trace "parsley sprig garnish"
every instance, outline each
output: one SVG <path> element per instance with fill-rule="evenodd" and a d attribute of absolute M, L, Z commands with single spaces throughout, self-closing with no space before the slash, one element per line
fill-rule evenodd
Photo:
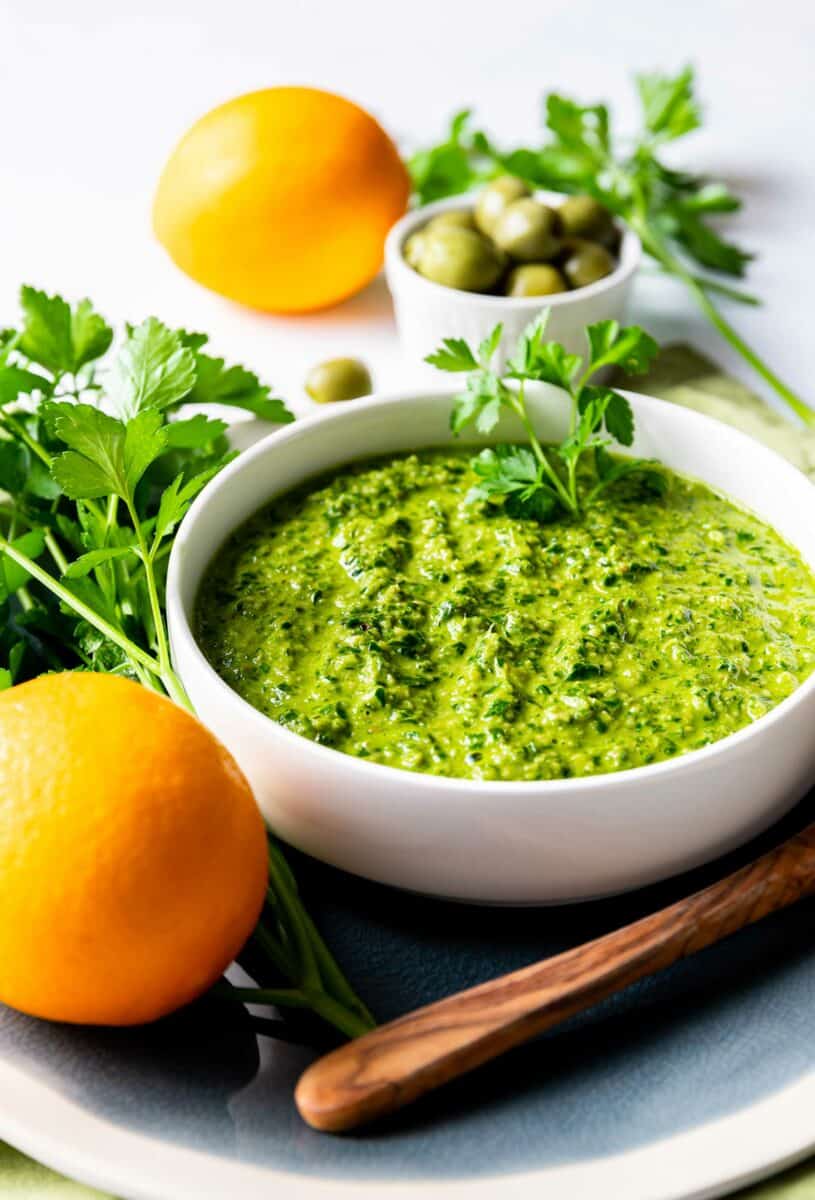
<path fill-rule="evenodd" d="M 73 306 L 61 298 L 24 286 L 19 327 L 0 332 L 0 689 L 49 670 L 85 669 L 126 675 L 192 709 L 171 662 L 165 616 L 166 564 L 177 527 L 202 487 L 234 456 L 225 437 L 227 423 L 202 413 L 178 413 L 183 404 L 228 404 L 279 424 L 294 419 L 284 403 L 252 372 L 205 353 L 207 335 L 170 329 L 154 317 L 128 328 L 112 357 L 113 329 L 86 299 Z M 233 999 L 310 1010 L 350 1037 L 367 1031 L 374 1021 L 350 987 L 305 910 L 293 876 L 280 849 L 270 841 L 268 902 L 247 950 L 247 969 L 266 987 L 232 990 Z"/>
<path fill-rule="evenodd" d="M 659 350 L 653 338 L 637 326 L 623 327 L 611 319 L 587 327 L 588 360 L 567 352 L 560 343 L 545 340 L 548 310 L 527 328 L 503 371 L 493 366 L 503 331 L 499 324 L 475 351 L 464 339 L 449 338 L 425 361 L 443 371 L 467 374 L 466 389 L 455 397 L 450 426 L 456 434 L 471 425 L 481 434 L 489 434 L 507 412 L 521 420 L 529 445 L 500 444 L 483 450 L 470 461 L 477 480 L 470 493 L 470 499 L 503 503 L 511 514 L 547 521 L 563 512 L 575 517 L 610 485 L 635 474 L 655 490 L 664 491 L 665 477 L 649 460 L 614 457 L 607 448 L 614 443 L 631 447 L 634 436 L 634 415 L 629 401 L 614 389 L 591 382 L 599 371 L 615 366 L 632 375 L 645 372 Z M 542 445 L 527 408 L 528 384 L 554 384 L 569 396 L 569 433 L 559 445 Z M 578 466 L 586 454 L 593 455 L 594 477 L 590 487 L 580 494 Z"/>
<path fill-rule="evenodd" d="M 680 281 L 708 320 L 739 355 L 781 396 L 804 422 L 815 423 L 815 413 L 742 338 L 713 301 L 717 295 L 752 305 L 758 299 L 731 285 L 729 279 L 742 277 L 752 255 L 723 235 L 712 220 L 740 209 L 741 201 L 723 183 L 670 167 L 663 160 L 664 149 L 702 124 L 690 67 L 675 75 L 641 74 L 635 78 L 643 125 L 633 139 L 615 138 L 607 104 L 583 104 L 558 94 L 548 94 L 544 104 L 546 135 L 542 145 L 503 151 L 481 130 L 473 129 L 470 109 L 457 113 L 443 142 L 415 154 L 409 161 L 416 197 L 422 203 L 462 193 L 504 172 L 518 176 L 533 186 L 561 191 L 590 193 L 637 231 L 645 249 L 664 272 Z"/>

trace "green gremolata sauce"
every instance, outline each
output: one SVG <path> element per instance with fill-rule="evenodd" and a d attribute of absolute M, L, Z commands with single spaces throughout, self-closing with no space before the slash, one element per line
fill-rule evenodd
<path fill-rule="evenodd" d="M 635 487 L 610 489 L 578 519 L 544 524 L 507 515 L 501 508 L 464 501 L 473 480 L 465 451 L 431 450 L 351 466 L 275 501 L 241 528 L 215 558 L 199 594 L 196 633 L 217 672 L 248 702 L 292 731 L 347 753 L 409 770 L 476 779 L 543 780 L 610 772 L 659 761 L 714 742 L 760 717 L 793 691 L 815 666 L 815 580 L 796 552 L 765 524 L 701 484 L 671 474 L 667 495 L 643 497 Z"/>

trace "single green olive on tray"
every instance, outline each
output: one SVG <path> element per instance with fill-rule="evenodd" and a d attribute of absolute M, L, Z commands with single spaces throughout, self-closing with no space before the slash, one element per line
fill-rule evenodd
<path fill-rule="evenodd" d="M 410 267 L 429 281 L 457 290 L 518 298 L 553 295 L 587 287 L 615 271 L 621 235 L 611 212 L 590 195 L 568 195 L 556 206 L 539 201 L 523 181 L 513 176 L 500 176 L 486 184 L 475 197 L 472 207 L 447 209 L 429 218 L 425 224 L 407 238 L 401 252 Z"/>
<path fill-rule="evenodd" d="M 308 373 L 305 383 L 305 390 L 311 399 L 319 403 L 328 403 L 349 400 L 371 394 L 373 387 L 370 372 L 363 362 L 355 358 L 347 357 L 340 357 L 315 365 Z"/>

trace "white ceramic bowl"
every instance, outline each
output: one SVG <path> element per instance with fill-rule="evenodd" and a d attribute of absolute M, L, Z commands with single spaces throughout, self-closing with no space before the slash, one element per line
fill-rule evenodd
<path fill-rule="evenodd" d="M 359 400 L 285 427 L 246 451 L 206 488 L 183 521 L 171 556 L 168 584 L 168 613 L 174 663 L 199 714 L 231 750 L 247 775 L 269 825 L 284 839 L 316 857 L 363 876 L 416 891 L 476 902 L 523 904 L 563 902 L 632 889 L 714 858 L 769 826 L 804 794 L 815 778 L 815 675 L 761 720 L 711 746 L 659 764 L 594 777 L 544 782 L 476 782 L 412 773 L 348 756 L 291 733 L 251 707 L 222 681 L 199 650 L 190 628 L 194 602 L 205 567 L 230 533 L 267 501 L 318 473 L 361 457 L 449 443 L 450 391 Z M 815 489 L 806 478 L 782 458 L 729 426 L 658 400 L 632 395 L 638 433 L 632 453 L 656 457 L 676 470 L 703 479 L 765 518 L 815 566 Z M 546 440 L 565 435 L 566 407 L 562 394 L 544 385 L 529 402 L 539 434 Z M 520 438 L 520 428 L 508 417 L 489 441 Z"/>
<path fill-rule="evenodd" d="M 550 308 L 548 336 L 562 343 L 570 352 L 585 354 L 585 326 L 601 319 L 623 319 L 641 256 L 641 244 L 637 235 L 620 221 L 622 236 L 616 269 L 607 277 L 584 288 L 547 297 L 514 298 L 465 292 L 440 285 L 421 277 L 403 258 L 404 241 L 438 212 L 472 206 L 474 195 L 465 194 L 422 207 L 407 214 L 392 227 L 385 244 L 385 274 L 393 298 L 397 327 L 402 349 L 411 365 L 420 364 L 438 345 L 441 337 L 462 337 L 477 344 L 500 322 L 505 327 L 500 352 L 510 352 L 522 331 L 543 308 Z M 543 201 L 557 208 L 566 196 L 542 191 L 535 193 Z"/>

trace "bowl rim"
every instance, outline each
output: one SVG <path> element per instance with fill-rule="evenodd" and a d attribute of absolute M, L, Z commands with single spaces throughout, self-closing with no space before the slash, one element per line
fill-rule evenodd
<path fill-rule="evenodd" d="M 402 248 L 408 236 L 422 226 L 435 214 L 468 206 L 466 202 L 479 194 L 475 189 L 410 210 L 391 227 L 385 240 L 385 264 L 389 284 L 414 286 L 465 306 L 484 305 L 494 308 L 497 312 L 509 310 L 534 312 L 543 307 L 568 307 L 599 296 L 630 279 L 640 266 L 643 251 L 640 238 L 623 219 L 615 216 L 615 223 L 623 230 L 617 266 L 610 274 L 592 284 L 570 291 L 547 296 L 519 297 L 502 296 L 461 290 L 426 279 L 410 266 L 403 257 Z M 569 194 L 535 188 L 533 195 L 544 202 L 563 201 Z"/>
<path fill-rule="evenodd" d="M 296 750 L 343 769 L 367 772 L 372 779 L 379 775 L 385 785 L 398 782 L 429 791 L 442 789 L 462 796 L 476 792 L 524 796 L 553 794 L 566 789 L 574 794 L 622 785 L 632 780 L 658 782 L 677 773 L 704 770 L 710 761 L 730 752 L 781 722 L 815 690 L 815 670 L 786 697 L 761 717 L 709 745 L 653 763 L 610 772 L 551 780 L 488 780 L 438 775 L 380 763 L 325 746 L 288 729 L 250 704 L 225 682 L 206 657 L 196 639 L 181 598 L 181 579 L 186 568 L 184 544 L 191 529 L 234 478 L 258 459 L 296 439 L 307 437 L 316 426 L 330 427 L 363 412 L 425 400 L 453 399 L 457 389 L 449 387 L 403 389 L 375 394 L 332 411 L 314 413 L 270 433 L 243 452 L 203 488 L 182 521 L 169 558 L 166 591 L 166 603 L 173 661 L 175 667 L 176 645 L 181 639 L 212 688 L 262 735 L 282 738 Z M 616 389 L 636 404 L 656 413 L 665 408 L 690 423 L 699 425 L 702 438 L 708 427 L 724 428 L 736 444 L 767 457 L 798 483 L 809 483 L 815 499 L 815 486 L 783 456 L 734 427 L 709 416 L 648 395 Z M 258 501 L 257 510 L 275 496 L 274 492 Z M 209 563 L 223 544 L 223 540 L 210 553 Z M 184 672 L 178 671 L 184 685 Z"/>

